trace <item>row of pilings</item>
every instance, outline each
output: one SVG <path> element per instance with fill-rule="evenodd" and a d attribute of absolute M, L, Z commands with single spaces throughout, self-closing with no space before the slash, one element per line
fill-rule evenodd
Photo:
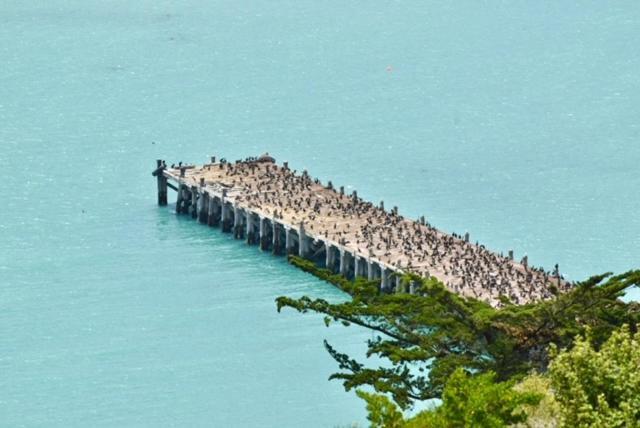
<path fill-rule="evenodd" d="M 236 239 L 245 241 L 251 245 L 256 245 L 263 251 L 268 251 L 278 255 L 295 255 L 314 262 L 319 268 L 325 268 L 350 280 L 360 276 L 371 280 L 380 280 L 380 289 L 384 292 L 414 292 L 415 286 L 402 283 L 399 272 L 375 260 L 356 253 L 341 245 L 321 237 L 316 237 L 306 231 L 303 223 L 296 225 L 287 224 L 278 219 L 268 216 L 236 203 L 233 197 L 229 197 L 229 190 L 225 188 L 215 189 L 201 181 L 199 185 L 188 184 L 182 177 L 176 177 L 166 171 L 166 167 L 159 163 L 157 172 L 158 184 L 158 205 L 167 205 L 167 186 L 177 191 L 176 206 L 176 213 L 190 216 L 203 224 L 213 227 L 218 227 L 223 232 L 232 234 Z M 175 186 L 168 182 L 168 178 L 175 182 Z"/>

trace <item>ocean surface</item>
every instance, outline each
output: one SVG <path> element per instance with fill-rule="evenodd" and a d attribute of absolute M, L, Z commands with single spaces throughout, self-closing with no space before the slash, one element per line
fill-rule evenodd
<path fill-rule="evenodd" d="M 320 316 L 276 312 L 274 298 L 283 295 L 345 299 L 336 289 L 288 266 L 283 259 L 268 255 L 156 205 L 156 183 L 150 174 L 157 158 L 203 164 L 211 154 L 232 159 L 268 153 L 298 169 L 347 188 L 414 218 L 422 215 L 444 231 L 465 233 L 498 252 L 510 250 L 549 270 L 558 262 L 562 273 L 574 281 L 605 271 L 622 272 L 640 265 L 640 1 L 586 1 L 300 1 L 177 1 L 1 0 L 0 15 L 0 423 L 2 427 L 204 426 L 217 427 L 335 427 L 366 423 L 363 403 L 327 377 L 338 368 L 321 345 L 325 338 L 341 350 L 360 355 L 371 333 L 354 328 L 324 327 Z"/>

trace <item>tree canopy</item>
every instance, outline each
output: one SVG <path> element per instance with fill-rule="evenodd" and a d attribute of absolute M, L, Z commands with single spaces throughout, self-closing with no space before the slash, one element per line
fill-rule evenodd
<path fill-rule="evenodd" d="M 451 292 L 437 279 L 407 275 L 401 280 L 418 285 L 416 294 L 385 294 L 379 292 L 377 283 L 358 278 L 354 281 L 349 281 L 324 269 L 320 269 L 307 260 L 291 257 L 291 263 L 339 286 L 353 297 L 350 301 L 334 304 L 322 299 L 278 297 L 277 302 L 278 311 L 288 307 L 303 313 L 312 312 L 324 314 L 327 325 L 336 321 L 348 326 L 352 324 L 370 329 L 377 333 L 367 344 L 367 356 L 375 355 L 389 361 L 389 366 L 371 368 L 334 348 L 325 341 L 325 347 L 338 364 L 340 370 L 329 378 L 341 380 L 347 390 L 364 386 L 372 387 L 376 392 L 387 394 L 403 409 L 410 407 L 414 401 L 441 397 L 447 380 L 457 368 L 462 367 L 475 373 L 493 372 L 498 382 L 524 375 L 533 369 L 545 371 L 549 363 L 548 347 L 552 343 L 563 349 L 569 346 L 576 335 L 583 334 L 589 329 L 592 341 L 597 347 L 608 338 L 613 330 L 625 324 L 635 327 L 640 319 L 640 306 L 636 303 L 625 303 L 619 299 L 627 288 L 640 284 L 640 271 L 631 271 L 620 275 L 602 274 L 577 284 L 571 291 L 560 294 L 549 300 L 523 305 L 515 305 L 504 299 L 502 308 L 494 308 L 482 301 L 463 297 Z"/>
<path fill-rule="evenodd" d="M 383 395 L 365 393 L 357 390 L 357 395 L 364 399 L 367 404 L 368 418 L 372 428 L 439 428 L 484 427 L 497 428 L 526 421 L 527 417 L 524 406 L 535 406 L 540 402 L 542 395 L 526 391 L 519 391 L 513 388 L 515 381 L 495 382 L 495 373 L 491 372 L 475 375 L 471 375 L 461 368 L 457 368 L 447 381 L 443 391 L 442 404 L 434 409 L 424 411 L 406 420 L 396 406 Z"/>
<path fill-rule="evenodd" d="M 549 372 L 556 401 L 560 404 L 561 414 L 563 421 L 578 427 L 640 427 L 640 333 L 632 334 L 626 325 L 612 334 L 599 350 L 594 345 L 590 331 L 584 336 L 579 336 L 570 350 L 566 350 L 554 356 Z"/>

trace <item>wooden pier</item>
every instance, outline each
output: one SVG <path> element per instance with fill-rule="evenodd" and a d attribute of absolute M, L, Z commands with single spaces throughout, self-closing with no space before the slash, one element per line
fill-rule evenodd
<path fill-rule="evenodd" d="M 395 207 L 387 212 L 382 201 L 376 205 L 362 200 L 355 191 L 347 195 L 342 187 L 336 189 L 330 181 L 324 185 L 317 179 L 312 179 L 306 171 L 292 171 L 286 162 L 279 167 L 273 158 L 265 155 L 232 163 L 212 157 L 210 163 L 200 166 L 178 164 L 169 167 L 160 159 L 153 174 L 157 177 L 159 205 L 167 205 L 168 187 L 177 192 L 176 209 L 178 213 L 190 215 L 201 223 L 216 227 L 262 249 L 277 254 L 296 254 L 351 279 L 357 276 L 379 281 L 383 292 L 414 292 L 412 285 L 402 289 L 399 274 L 410 272 L 426 277 L 433 276 L 445 283 L 452 291 L 500 306 L 500 296 L 505 296 L 515 303 L 523 303 L 546 298 L 569 287 L 556 269 L 553 273 L 529 266 L 526 256 L 517 264 L 510 250 L 506 258 L 470 242 L 468 232 L 463 236 L 448 235 L 430 226 L 423 217 L 415 221 L 403 218 Z"/>

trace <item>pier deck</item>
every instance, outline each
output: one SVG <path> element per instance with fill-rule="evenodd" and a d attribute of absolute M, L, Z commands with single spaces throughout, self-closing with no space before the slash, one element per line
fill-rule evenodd
<path fill-rule="evenodd" d="M 520 304 L 551 297 L 553 288 L 564 290 L 568 285 L 557 272 L 551 274 L 541 269 L 528 266 L 526 257 L 519 263 L 513 260 L 511 252 L 506 258 L 469 241 L 469 236 L 452 236 L 435 229 L 422 219 L 416 221 L 404 218 L 396 209 L 385 210 L 383 204 L 376 205 L 362 200 L 355 191 L 349 196 L 329 183 L 324 185 L 304 172 L 298 174 L 286 165 L 278 166 L 270 158 L 254 159 L 234 163 L 220 162 L 213 162 L 202 166 L 176 167 L 170 168 L 160 161 L 154 175 L 158 176 L 159 204 L 167 204 L 167 185 L 178 191 L 176 211 L 190 214 L 204 223 L 214 226 L 220 225 L 222 229 L 274 253 L 298 254 L 347 277 L 363 276 L 372 279 L 380 279 L 382 290 L 413 292 L 412 288 L 400 291 L 400 282 L 393 273 L 413 272 L 423 277 L 435 276 L 452 291 L 499 305 L 501 294 Z"/>

